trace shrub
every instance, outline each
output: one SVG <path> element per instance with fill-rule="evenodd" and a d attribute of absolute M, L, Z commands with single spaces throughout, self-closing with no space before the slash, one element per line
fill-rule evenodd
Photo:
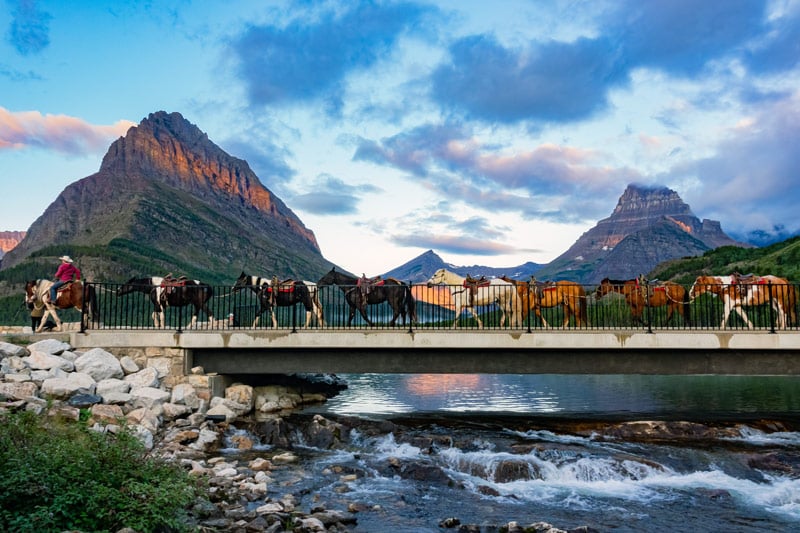
<path fill-rule="evenodd" d="M 125 527 L 140 531 L 182 531 L 188 529 L 185 510 L 200 495 L 199 484 L 177 465 L 147 455 L 145 448 L 131 432 L 124 430 L 114 435 L 92 431 L 79 423 L 42 417 L 29 413 L 12 413 L 2 419 L 3 430 L 0 434 L 0 531 L 31 532 L 76 530 L 85 531 L 115 531 Z"/>

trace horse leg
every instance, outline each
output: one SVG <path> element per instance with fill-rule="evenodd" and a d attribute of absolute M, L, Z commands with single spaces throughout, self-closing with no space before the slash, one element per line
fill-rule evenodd
<path fill-rule="evenodd" d="M 540 319 L 542 323 L 544 328 L 550 328 L 549 324 L 543 316 L 541 312 L 541 307 L 538 306 L 534 308 L 534 310 L 535 316 Z"/>
<path fill-rule="evenodd" d="M 452 325 L 452 328 L 457 328 L 459 318 L 462 311 L 462 307 L 460 303 L 456 303 L 455 310 L 455 317 L 454 321 Z"/>
<path fill-rule="evenodd" d="M 48 310 L 54 321 L 56 325 L 53 329 L 53 331 L 58 331 L 58 332 L 62 331 L 62 323 L 58 315 L 55 307 L 51 306 Z M 43 324 L 45 321 L 43 318 Z"/>
<path fill-rule="evenodd" d="M 475 310 L 473 306 L 468 307 L 468 308 L 472 315 L 474 317 L 478 324 L 479 329 L 483 329 L 483 324 L 478 314 Z M 503 309 L 503 314 L 501 318 L 501 324 L 504 322 L 505 318 L 505 312 Z"/>

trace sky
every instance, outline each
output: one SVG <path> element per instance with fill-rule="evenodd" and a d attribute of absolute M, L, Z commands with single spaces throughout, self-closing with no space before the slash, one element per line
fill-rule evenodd
<path fill-rule="evenodd" d="M 247 161 L 266 187 L 285 202 L 315 234 L 325 258 L 355 273 L 382 274 L 431 249 L 451 264 L 501 267 L 550 262 L 613 210 L 628 184 L 673 188 L 701 219 L 719 220 L 725 232 L 741 240 L 753 232 L 789 236 L 800 230 L 800 0 L 628 0 L 372 2 L 360 1 L 162 0 L 0 0 L 0 231 L 26 230 L 69 184 L 96 172 L 110 144 L 154 111 L 179 112 L 228 153 Z"/>

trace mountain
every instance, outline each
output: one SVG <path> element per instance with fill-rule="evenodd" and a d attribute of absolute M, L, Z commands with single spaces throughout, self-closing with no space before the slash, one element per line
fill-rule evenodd
<path fill-rule="evenodd" d="M 323 257 L 313 232 L 277 197 L 266 188 L 245 161 L 229 155 L 208 139 L 207 135 L 179 114 L 161 111 L 149 115 L 110 146 L 97 173 L 70 184 L 32 225 L 23 240 L 3 258 L 2 271 L 35 263 L 50 276 L 58 263 L 55 258 L 65 253 L 73 255 L 87 279 L 117 281 L 136 275 L 183 274 L 213 283 L 231 283 L 243 269 L 249 274 L 316 279 L 333 266 Z"/>
<path fill-rule="evenodd" d="M 384 278 L 391 278 L 414 283 L 421 283 L 427 281 L 439 268 L 445 268 L 465 277 L 469 275 L 474 276 L 498 277 L 502 275 L 507 275 L 516 279 L 528 279 L 543 266 L 530 261 L 515 267 L 500 268 L 476 265 L 470 266 L 458 266 L 444 262 L 433 250 L 429 250 L 419 256 L 396 268 L 384 274 Z"/>
<path fill-rule="evenodd" d="M 5 254 L 16 246 L 25 236 L 26 232 L 22 231 L 0 231 L 0 259 L 4 257 Z"/>
<path fill-rule="evenodd" d="M 697 218 L 674 190 L 664 187 L 644 187 L 632 184 L 624 191 L 611 215 L 601 220 L 591 229 L 585 233 L 565 252 L 540 270 L 537 274 L 538 279 L 565 279 L 593 285 L 606 277 L 618 279 L 630 279 L 642 274 L 647 274 L 662 261 L 683 257 L 700 255 L 708 250 L 723 246 L 752 247 L 748 244 L 736 241 L 724 233 L 718 221 Z"/>

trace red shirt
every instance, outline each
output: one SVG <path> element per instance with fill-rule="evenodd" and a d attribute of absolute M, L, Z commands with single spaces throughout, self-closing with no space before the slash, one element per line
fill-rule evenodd
<path fill-rule="evenodd" d="M 68 281 L 72 280 L 74 275 L 74 279 L 80 279 L 80 271 L 73 264 L 69 263 L 62 263 L 58 268 L 55 275 L 55 278 L 62 281 Z"/>

